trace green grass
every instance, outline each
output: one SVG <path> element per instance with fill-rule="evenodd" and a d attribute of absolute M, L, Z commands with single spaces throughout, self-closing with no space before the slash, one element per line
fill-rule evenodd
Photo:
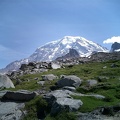
<path fill-rule="evenodd" d="M 44 119 L 46 120 L 76 120 L 76 116 L 75 113 L 71 112 L 62 111 L 61 113 L 54 117 L 52 117 L 49 115 Z"/>
<path fill-rule="evenodd" d="M 74 99 L 81 99 L 79 100 L 83 101 L 83 105 L 80 107 L 79 111 L 82 112 L 90 112 L 100 107 L 103 107 L 115 105 L 120 102 L 119 101 L 119 100 L 113 97 L 114 96 L 109 96 L 109 100 L 107 100 L 103 99 L 103 100 L 92 97 L 85 96 L 79 97 L 81 96 L 73 96 Z M 108 98 L 107 95 L 106 97 Z"/>
<path fill-rule="evenodd" d="M 37 80 L 34 80 L 34 78 L 38 77 L 38 80 L 42 80 L 41 75 L 49 74 L 53 74 L 59 76 L 63 74 L 66 75 L 75 75 L 79 77 L 83 80 L 93 79 L 97 79 L 98 76 L 105 76 L 109 78 L 108 83 L 116 84 L 116 82 L 119 82 L 120 84 L 120 74 L 119 76 L 120 71 L 120 67 L 111 68 L 111 64 L 114 63 L 118 65 L 119 67 L 120 65 L 120 61 L 107 61 L 109 62 L 92 63 L 82 64 L 73 66 L 72 68 L 68 68 L 68 67 L 56 70 L 50 70 L 47 72 L 42 73 L 38 74 L 32 74 L 24 75 L 17 78 L 21 80 L 22 82 L 23 80 L 23 83 L 19 85 L 16 86 L 16 89 L 30 89 L 28 90 L 40 89 L 40 87 L 41 86 L 37 85 Z M 107 68 L 103 69 L 104 66 L 107 66 Z"/>

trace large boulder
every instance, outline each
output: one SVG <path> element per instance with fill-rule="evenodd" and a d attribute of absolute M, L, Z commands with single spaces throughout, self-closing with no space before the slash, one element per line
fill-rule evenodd
<path fill-rule="evenodd" d="M 4 94 L 3 98 L 2 96 L 2 101 L 7 101 L 5 100 L 12 101 L 10 100 L 15 101 L 23 101 L 21 102 L 26 101 L 28 101 L 32 99 L 36 96 L 36 93 L 35 92 L 31 92 L 26 90 L 21 90 L 17 91 L 7 91 L 6 94 Z"/>
<path fill-rule="evenodd" d="M 13 83 L 7 75 L 4 75 L 0 74 L 0 88 L 4 87 L 7 88 L 15 88 L 15 87 Z"/>
<path fill-rule="evenodd" d="M 71 91 L 65 90 L 54 90 L 56 91 L 52 91 L 44 95 L 44 98 L 48 104 L 49 108 L 53 108 L 52 107 L 55 101 L 59 98 L 72 98 L 70 95 Z"/>
<path fill-rule="evenodd" d="M 42 75 L 41 78 L 42 76 L 42 80 L 46 81 L 47 80 L 53 80 L 58 78 L 58 77 L 52 74 L 48 74 L 46 75 Z"/>
<path fill-rule="evenodd" d="M 63 97 L 67 98 L 71 98 L 71 96 L 70 96 L 72 92 L 68 90 L 54 90 L 56 91 L 52 91 L 46 94 L 45 97 L 48 96 L 46 97 L 51 99 L 53 96 L 55 99 L 59 98 L 63 98 Z"/>
<path fill-rule="evenodd" d="M 22 114 L 24 113 L 20 110 L 23 109 L 25 105 L 23 104 L 25 103 L 21 103 L 7 102 L 0 102 L 0 120 L 21 120 L 24 114 Z"/>
<path fill-rule="evenodd" d="M 74 75 L 65 76 L 65 75 L 60 78 L 62 79 L 57 82 L 58 87 L 60 87 L 60 88 L 65 86 L 78 87 L 79 87 L 82 81 L 80 78 Z"/>
<path fill-rule="evenodd" d="M 81 100 L 74 100 L 70 95 L 74 94 L 70 91 L 68 90 L 56 90 L 51 92 L 50 92 L 45 95 L 44 98 L 47 102 L 48 103 L 48 107 L 51 108 L 50 114 L 53 116 L 57 114 L 63 110 L 70 111 L 75 111 L 79 109 L 82 104 L 83 104 Z"/>
<path fill-rule="evenodd" d="M 63 110 L 66 110 L 70 112 L 77 111 L 80 107 L 81 105 L 82 107 L 83 102 L 81 100 L 77 100 L 69 98 L 58 98 L 54 104 L 53 105 L 51 109 L 51 113 L 49 113 L 53 116 L 57 114 Z"/>

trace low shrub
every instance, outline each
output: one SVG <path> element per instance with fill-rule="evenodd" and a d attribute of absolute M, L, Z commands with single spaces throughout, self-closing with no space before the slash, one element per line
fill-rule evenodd
<path fill-rule="evenodd" d="M 43 119 L 45 117 L 45 113 L 47 105 L 46 101 L 44 99 L 43 100 L 41 96 L 38 96 L 36 97 L 32 100 L 26 103 L 25 106 L 25 110 L 27 110 L 27 114 L 24 118 L 24 120 L 34 120 L 40 118 L 38 119 Z"/>

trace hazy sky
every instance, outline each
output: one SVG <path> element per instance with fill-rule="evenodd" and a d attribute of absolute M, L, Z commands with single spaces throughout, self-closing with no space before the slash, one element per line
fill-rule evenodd
<path fill-rule="evenodd" d="M 110 43 L 116 41 L 120 42 L 120 0 L 0 0 L 0 68 L 4 67 L 11 62 L 17 60 L 28 57 L 34 52 L 36 48 L 41 46 L 48 42 L 62 38 L 65 36 L 80 36 L 84 37 L 110 49 Z M 103 44 L 103 40 L 105 44 Z"/>

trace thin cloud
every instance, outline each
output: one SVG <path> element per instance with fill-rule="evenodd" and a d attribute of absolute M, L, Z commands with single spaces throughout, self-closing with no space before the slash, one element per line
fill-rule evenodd
<path fill-rule="evenodd" d="M 3 52 L 7 50 L 7 48 L 1 45 L 0 46 L 0 52 Z"/>
<path fill-rule="evenodd" d="M 120 36 L 114 36 L 108 39 L 103 41 L 104 44 L 112 43 L 116 42 L 120 43 Z"/>
<path fill-rule="evenodd" d="M 19 58 L 19 59 L 24 57 L 25 55 L 27 58 L 27 54 L 21 53 L 17 51 L 13 50 L 2 45 L 0 45 L 0 55 L 1 55 L 0 59 L 11 60 L 17 60 Z M 18 56 L 19 56 L 20 57 L 18 57 Z"/>

